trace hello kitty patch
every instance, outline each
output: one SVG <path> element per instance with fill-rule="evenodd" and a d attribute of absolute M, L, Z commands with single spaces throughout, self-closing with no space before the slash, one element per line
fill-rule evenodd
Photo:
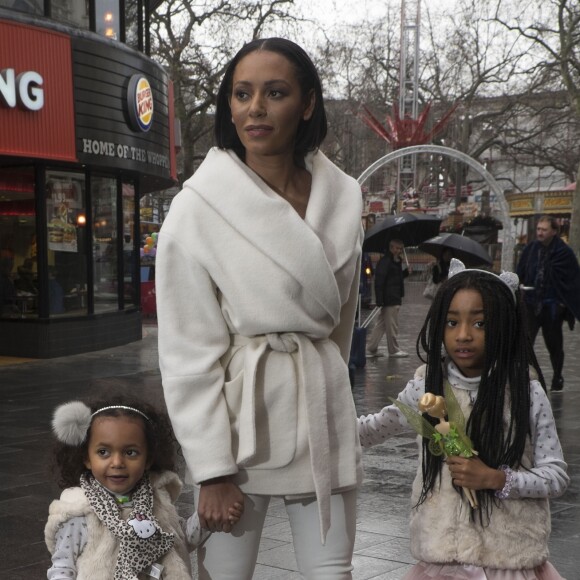
<path fill-rule="evenodd" d="M 128 520 L 127 523 L 132 526 L 134 530 L 138 537 L 145 539 L 152 537 L 156 532 L 157 528 L 154 522 L 148 519 L 144 515 L 140 514 L 135 514 L 135 518 Z"/>

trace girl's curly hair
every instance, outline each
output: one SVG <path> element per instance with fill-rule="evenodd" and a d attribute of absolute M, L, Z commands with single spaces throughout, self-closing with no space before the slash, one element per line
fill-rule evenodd
<path fill-rule="evenodd" d="M 146 438 L 148 459 L 151 464 L 148 471 L 160 472 L 166 470 L 175 471 L 177 443 L 168 417 L 166 413 L 141 400 L 128 398 L 124 396 L 115 396 L 109 398 L 86 402 L 92 413 L 105 407 L 120 405 L 134 408 L 145 414 L 150 420 L 145 420 L 141 415 L 126 409 L 108 409 L 99 413 L 96 417 L 120 417 L 125 416 L 140 420 L 143 424 Z M 57 483 L 61 489 L 78 486 L 80 477 L 86 470 L 84 462 L 87 458 L 88 446 L 91 435 L 92 422 L 83 442 L 80 446 L 73 446 L 57 441 L 54 446 L 52 468 L 57 477 Z"/>

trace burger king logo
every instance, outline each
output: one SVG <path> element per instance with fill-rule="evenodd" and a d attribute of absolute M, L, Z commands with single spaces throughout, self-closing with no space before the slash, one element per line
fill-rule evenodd
<path fill-rule="evenodd" d="M 146 132 L 151 128 L 153 120 L 154 104 L 151 86 L 147 78 L 142 75 L 133 75 L 130 79 L 128 87 L 127 95 L 130 125 L 135 130 Z"/>

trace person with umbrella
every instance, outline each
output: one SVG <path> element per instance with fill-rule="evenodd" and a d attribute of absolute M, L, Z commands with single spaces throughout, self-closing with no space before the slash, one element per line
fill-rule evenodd
<path fill-rule="evenodd" d="M 445 248 L 441 253 L 436 263 L 433 263 L 430 272 L 430 278 L 423 293 L 423 296 L 431 300 L 435 297 L 441 283 L 447 279 L 449 270 L 450 262 L 453 257 L 453 253 L 451 249 Z"/>
<path fill-rule="evenodd" d="M 445 268 L 447 272 L 451 258 L 455 258 L 460 260 L 470 267 L 492 266 L 493 262 L 486 249 L 478 242 L 466 236 L 453 233 L 442 233 L 419 244 L 419 249 L 436 257 L 440 263 L 443 261 L 447 262 Z M 442 260 L 444 253 L 447 253 L 448 259 Z"/>
<path fill-rule="evenodd" d="M 433 299 L 441 283 L 447 279 L 451 258 L 459 259 L 471 267 L 484 266 L 491 266 L 493 262 L 486 249 L 478 242 L 466 236 L 453 233 L 442 233 L 419 244 L 419 249 L 436 257 L 437 261 L 433 266 L 431 272 L 431 277 L 425 289 L 423 296 L 429 299 Z"/>
<path fill-rule="evenodd" d="M 427 214 L 408 212 L 404 212 L 400 214 L 389 215 L 377 223 L 366 232 L 363 247 L 363 252 L 372 252 L 383 253 L 388 247 L 389 241 L 395 239 L 401 240 L 405 246 L 416 246 L 421 243 L 438 234 L 442 218 L 438 216 Z"/>
<path fill-rule="evenodd" d="M 375 274 L 375 287 L 376 303 L 381 310 L 378 320 L 370 335 L 367 351 L 367 356 L 372 357 L 384 356 L 378 351 L 378 346 L 384 334 L 387 340 L 387 348 L 390 357 L 397 358 L 407 357 L 408 353 L 401 350 L 398 344 L 398 324 L 399 312 L 404 294 L 404 279 L 409 275 L 410 267 L 403 268 L 402 257 L 404 250 L 404 243 L 399 239 L 393 239 L 389 242 L 388 249 L 378 263 Z"/>
<path fill-rule="evenodd" d="M 432 276 L 433 282 L 437 284 L 441 283 L 446 280 L 448 276 L 451 259 L 454 257 L 451 249 L 446 248 L 442 253 L 434 268 L 433 267 Z"/>

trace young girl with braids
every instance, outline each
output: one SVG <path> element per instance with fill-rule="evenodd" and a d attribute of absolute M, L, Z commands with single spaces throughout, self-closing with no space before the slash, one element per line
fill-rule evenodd
<path fill-rule="evenodd" d="M 460 261 L 453 259 L 447 280 L 439 289 L 417 340 L 417 352 L 426 365 L 420 368 L 398 397 L 397 405 L 389 405 L 380 412 L 359 418 L 359 434 L 364 448 L 380 443 L 388 437 L 410 429 L 402 408 L 424 409 L 426 401 L 451 392 L 467 420 L 465 430 L 477 455 L 470 457 L 434 455 L 425 436 L 419 446 L 421 458 L 412 490 L 412 509 L 410 526 L 411 552 L 418 561 L 404 580 L 464 579 L 517 580 L 556 580 L 562 578 L 547 560 L 550 529 L 549 498 L 563 495 L 569 482 L 550 404 L 546 394 L 543 377 L 526 334 L 517 276 L 507 272 L 499 276 L 486 271 L 466 269 Z M 471 508 L 468 495 L 475 496 L 475 507 Z M 435 426 L 437 421 L 425 414 L 424 418 Z"/>
<path fill-rule="evenodd" d="M 183 486 L 174 471 L 175 441 L 168 418 L 144 402 L 108 399 L 90 405 L 75 400 L 56 408 L 53 420 L 53 430 L 56 437 L 55 461 L 60 473 L 59 486 L 64 489 L 60 498 L 52 502 L 45 530 L 45 540 L 52 557 L 52 565 L 47 574 L 49 580 L 65 579 L 92 580 L 132 580 L 153 578 L 171 580 L 191 580 L 191 572 L 188 552 L 204 541 L 210 533 L 200 528 L 197 512 L 185 522 L 178 515 L 174 504 Z M 237 504 L 229 513 L 232 524 L 239 519 L 243 506 Z"/>

